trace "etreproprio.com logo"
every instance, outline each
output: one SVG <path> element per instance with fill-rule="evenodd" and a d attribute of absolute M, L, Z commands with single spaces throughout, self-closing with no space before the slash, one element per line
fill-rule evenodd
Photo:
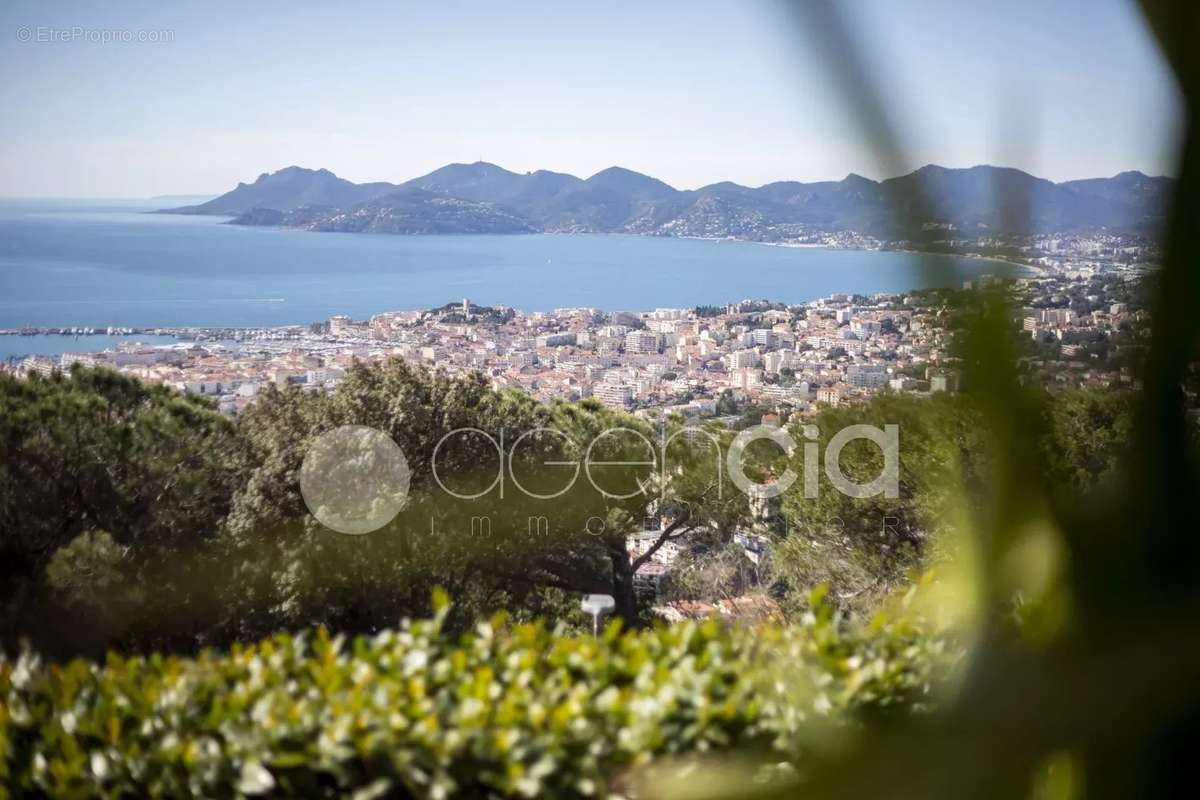
<path fill-rule="evenodd" d="M 372 427 L 345 425 L 318 436 L 306 453 L 300 473 L 300 488 L 305 504 L 316 519 L 328 528 L 347 535 L 363 535 L 386 526 L 406 505 L 412 473 L 403 451 L 389 435 Z M 717 443 L 718 497 L 724 490 L 724 475 L 741 492 L 761 498 L 777 497 L 801 479 L 805 498 L 815 498 L 819 490 L 819 461 L 823 461 L 826 478 L 836 490 L 852 498 L 882 496 L 895 499 L 899 494 L 899 426 L 891 424 L 880 427 L 862 424 L 844 427 L 829 439 L 822 460 L 816 425 L 803 426 L 802 476 L 790 469 L 770 483 L 755 483 L 745 472 L 745 451 L 754 441 L 771 441 L 791 457 L 798 446 L 792 435 L 782 428 L 758 425 L 738 433 L 722 460 L 716 436 L 703 432 Z M 646 490 L 623 494 L 611 493 L 595 481 L 593 467 L 620 465 L 660 470 L 664 477 L 667 472 L 667 448 L 682 431 L 661 438 L 657 446 L 641 432 L 630 428 L 614 428 L 597 435 L 588 445 L 581 460 L 547 462 L 547 466 L 574 467 L 571 479 L 553 493 L 535 493 L 523 487 L 512 470 L 512 458 L 528 437 L 537 433 L 564 434 L 553 429 L 534 429 L 519 436 L 510 444 L 506 461 L 504 442 L 477 428 L 461 428 L 447 433 L 435 446 L 430 465 L 433 479 L 444 492 L 459 500 L 476 500 L 501 487 L 507 469 L 508 484 L 532 499 L 552 500 L 571 490 L 582 476 L 604 498 L 622 500 Z M 456 436 L 483 436 L 499 455 L 496 480 L 481 491 L 470 494 L 455 492 L 446 486 L 438 470 L 438 457 L 444 445 Z M 881 450 L 884 464 L 878 476 L 866 483 L 855 483 L 842 472 L 840 459 L 843 448 L 854 440 L 869 440 Z M 596 460 L 592 453 L 605 437 L 637 436 L 649 456 L 646 460 L 617 462 Z"/>
<path fill-rule="evenodd" d="M 133 29 L 95 28 L 77 25 L 62 27 L 42 25 L 27 25 L 16 28 L 15 35 L 17 42 L 24 44 L 156 44 L 172 43 L 175 41 L 175 31 L 170 29 Z"/>

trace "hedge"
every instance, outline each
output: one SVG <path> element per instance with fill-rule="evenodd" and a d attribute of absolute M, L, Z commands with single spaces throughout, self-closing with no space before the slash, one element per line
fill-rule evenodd
<path fill-rule="evenodd" d="M 589 797 L 610 795 L 622 775 L 659 757 L 745 746 L 774 748 L 786 762 L 801 753 L 804 729 L 818 719 L 843 724 L 863 709 L 909 709 L 923 702 L 935 672 L 952 659 L 946 643 L 905 622 L 883 620 L 869 629 L 842 631 L 821 607 L 800 625 L 741 629 L 709 619 L 625 634 L 612 625 L 601 639 L 559 633 L 541 624 L 509 624 L 501 615 L 456 638 L 441 631 L 446 605 L 437 616 L 368 638 L 347 640 L 319 630 L 188 657 L 110 655 L 102 666 L 82 660 L 46 665 L 30 651 L 0 662 L 0 781 L 9 795 L 41 794 L 59 797 L 205 796 Z"/>

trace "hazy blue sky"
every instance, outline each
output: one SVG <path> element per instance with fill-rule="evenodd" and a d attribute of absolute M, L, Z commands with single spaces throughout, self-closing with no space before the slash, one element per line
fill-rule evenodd
<path fill-rule="evenodd" d="M 375 2 L 65 2 L 5 0 L 0 7 L 0 187 L 1 195 L 116 196 L 217 192 L 290 164 L 328 168 L 351 180 L 406 180 L 449 162 L 487 160 L 517 171 L 545 168 L 587 176 L 614 163 L 657 176 L 682 189 L 726 179 L 753 185 L 779 179 L 839 179 L 849 172 L 886 178 L 815 54 L 776 2 Z M 910 165 L 1005 163 L 1057 180 L 1111 174 L 1128 169 L 1169 173 L 1179 105 L 1175 88 L 1131 2 L 1123 0 L 856 0 L 844 4 L 910 144 Z M 172 31 L 171 42 L 37 41 L 75 26 L 91 30 Z"/>

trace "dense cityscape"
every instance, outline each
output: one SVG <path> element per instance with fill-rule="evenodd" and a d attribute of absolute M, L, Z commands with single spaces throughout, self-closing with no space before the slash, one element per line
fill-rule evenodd
<path fill-rule="evenodd" d="M 946 311 L 951 290 L 919 290 L 900 294 L 832 295 L 794 306 L 768 300 L 744 300 L 723 306 L 607 312 L 596 308 L 566 308 L 532 313 L 477 304 L 465 298 L 436 309 L 384 312 L 360 321 L 341 315 L 311 325 L 263 329 L 156 329 L 140 332 L 176 334 L 179 344 L 152 347 L 129 344 L 107 352 L 86 352 L 86 335 L 79 337 L 80 350 L 55 357 L 33 356 L 4 367 L 20 374 L 103 364 L 143 380 L 214 398 L 230 415 L 246 407 L 265 384 L 298 385 L 313 391 L 331 390 L 354 360 L 374 361 L 398 357 L 452 374 L 476 370 L 488 376 L 494 389 L 520 389 L 543 401 L 594 398 L 604 404 L 645 414 L 657 410 L 701 418 L 722 417 L 732 426 L 746 407 L 777 415 L 812 413 L 819 406 L 852 403 L 882 391 L 928 393 L 958 389 L 954 332 Z M 1029 379 L 1052 388 L 1100 388 L 1131 383 L 1130 354 L 1146 321 L 1136 288 L 1148 267 L 1141 261 L 1154 251 L 1123 236 L 1044 236 L 1027 243 L 1017 278 L 984 276 L 964 282 L 958 292 L 1001 287 L 1012 296 L 1013 326 L 1028 346 L 1022 365 Z M 63 329 L 68 332 L 126 334 L 136 340 L 135 329 Z"/>

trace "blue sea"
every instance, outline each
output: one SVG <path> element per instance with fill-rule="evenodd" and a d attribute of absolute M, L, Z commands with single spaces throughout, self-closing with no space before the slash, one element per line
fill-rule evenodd
<path fill-rule="evenodd" d="M 18 359 L 32 355 L 56 356 L 69 352 L 98 352 L 117 349 L 120 345 L 132 345 L 161 346 L 178 344 L 179 340 L 174 337 L 147 334 L 114 335 L 100 334 L 79 336 L 58 334 L 44 335 L 0 335 L 0 362 Z"/>
<path fill-rule="evenodd" d="M 147 214 L 151 207 L 129 202 L 0 200 L 0 328 L 68 326 L 268 326 L 308 323 L 344 313 L 360 319 L 381 311 L 431 307 L 468 297 L 476 304 L 512 306 L 529 312 L 577 305 L 624 311 L 724 303 L 752 297 L 799 303 L 836 292 L 876 293 L 928 286 L 951 286 L 979 273 L 1005 274 L 1007 265 L 962 257 L 917 257 L 902 253 L 776 247 L 750 243 L 609 235 L 514 235 L 402 236 L 323 233 L 226 225 L 223 218 Z"/>

